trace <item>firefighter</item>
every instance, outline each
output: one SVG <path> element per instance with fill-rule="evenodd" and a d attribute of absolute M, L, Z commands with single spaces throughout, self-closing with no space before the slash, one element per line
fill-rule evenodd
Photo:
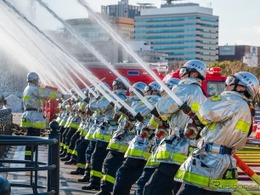
<path fill-rule="evenodd" d="M 132 122 L 128 119 L 128 117 L 123 114 L 119 117 L 118 124 L 119 122 L 118 128 L 113 134 L 112 138 L 109 143 L 107 148 L 109 151 L 104 162 L 104 174 L 101 181 L 101 191 L 96 194 L 97 195 L 110 195 L 113 190 L 113 186 L 114 184 L 116 172 L 118 169 L 122 164 L 124 160 L 124 155 L 126 151 L 128 146 L 128 142 L 134 137 L 133 126 Z M 140 99 L 135 95 L 131 89 L 129 91 L 130 96 L 127 98 L 126 103 L 133 107 L 140 102 Z M 133 84 L 133 88 L 137 91 L 143 96 L 144 94 L 144 89 L 147 85 L 143 82 L 137 82 Z M 118 115 L 122 113 L 117 111 L 116 111 Z"/>
<path fill-rule="evenodd" d="M 42 130 L 46 128 L 46 121 L 41 110 L 44 102 L 44 100 L 49 99 L 64 98 L 68 98 L 66 95 L 66 97 L 60 93 L 49 89 L 47 89 L 40 87 L 38 74 L 34 72 L 29 72 L 27 75 L 27 86 L 24 90 L 23 95 L 23 105 L 24 113 L 22 114 L 22 118 L 20 124 L 21 127 L 26 128 L 27 132 L 26 135 L 29 136 L 40 136 L 41 129 Z M 26 146 L 25 151 L 25 160 L 32 160 L 33 152 L 33 150 L 31 146 Z"/>
<path fill-rule="evenodd" d="M 65 139 L 64 144 L 66 148 L 66 155 L 59 160 L 63 161 L 67 161 L 64 163 L 69 164 L 73 164 L 77 163 L 75 161 L 71 162 L 70 160 L 73 155 L 73 151 L 77 140 L 79 138 L 79 134 L 77 130 L 78 129 L 81 122 L 81 119 L 79 113 L 79 99 L 75 99 L 73 104 L 72 107 L 71 117 L 68 121 L 66 125 L 68 127 L 69 127 L 67 132 L 65 136 Z"/>
<path fill-rule="evenodd" d="M 71 160 L 72 162 L 74 157 L 76 160 L 77 169 L 75 171 L 71 171 L 70 174 L 79 175 L 84 175 L 85 169 L 86 160 L 85 157 L 85 152 L 89 143 L 89 141 L 85 139 L 86 133 L 87 133 L 86 128 L 87 130 L 90 126 L 91 125 L 90 120 L 90 114 L 92 114 L 89 109 L 90 97 L 90 93 L 89 95 L 88 91 L 85 91 L 86 98 L 81 102 L 80 107 L 80 114 L 82 121 L 80 125 L 78 130 L 80 135 L 80 139 L 77 141 L 76 146 L 73 152 L 73 158 L 71 158 Z"/>
<path fill-rule="evenodd" d="M 117 120 L 114 119 L 114 107 L 109 101 L 104 98 L 102 98 L 97 102 L 97 106 L 101 113 L 104 115 L 103 120 L 100 126 L 98 127 L 93 136 L 97 140 L 96 143 L 95 149 L 92 155 L 91 159 L 91 163 L 92 167 L 90 173 L 90 184 L 82 187 L 83 190 L 98 190 L 100 189 L 100 185 L 102 174 L 102 166 L 105 158 L 108 152 L 107 147 L 110 140 L 113 132 L 117 129 Z M 113 84 L 113 93 L 123 100 L 125 100 L 126 96 L 127 88 L 123 82 L 120 78 L 118 78 L 113 81 L 112 86 Z M 129 82 L 126 78 L 124 79 L 128 82 Z"/>
<path fill-rule="evenodd" d="M 124 194 L 125 195 L 129 194 L 131 187 L 137 180 L 141 175 L 147 160 L 151 153 L 150 148 L 151 150 L 150 138 L 151 132 L 146 131 L 146 126 L 149 121 L 150 115 L 151 117 L 151 112 L 147 106 L 143 102 L 139 102 L 139 104 L 135 108 L 136 112 L 141 114 L 145 120 L 141 122 L 139 121 L 135 122 L 135 127 L 136 135 L 133 139 L 129 144 L 128 148 L 125 155 L 126 159 L 123 164 L 118 170 L 116 174 L 116 179 L 113 190 L 113 194 L 118 195 Z M 145 98 L 152 104 L 156 103 L 160 97 L 160 86 L 157 82 L 153 82 L 144 88 L 145 94 Z"/>
<path fill-rule="evenodd" d="M 232 157 L 232 153 L 237 151 L 243 148 L 251 131 L 253 114 L 252 104 L 252 100 L 256 94 L 259 88 L 259 81 L 254 75 L 248 72 L 239 72 L 226 78 L 226 89 L 219 95 L 206 99 L 201 105 L 199 109 L 199 114 L 201 121 L 205 126 L 200 134 L 201 138 L 198 144 L 198 148 L 194 150 L 187 160 L 183 163 L 175 176 L 175 180 L 183 182 L 182 186 L 178 192 L 179 195 L 192 194 L 229 194 L 237 188 L 237 175 L 236 160 Z M 192 127 L 191 132 L 197 133 L 196 126 Z"/>
<path fill-rule="evenodd" d="M 146 183 L 150 178 L 153 173 L 154 173 L 155 169 L 159 166 L 159 162 L 155 162 L 153 159 L 154 151 L 155 153 L 156 149 L 161 141 L 165 136 L 169 135 L 169 128 L 159 128 L 157 122 L 156 125 L 147 125 L 151 128 L 154 126 L 156 127 L 154 139 L 154 145 L 152 149 L 152 153 L 147 162 L 145 166 L 142 174 L 138 180 L 137 182 L 137 186 L 136 195 L 142 195 L 143 193 L 143 189 Z M 179 79 L 177 78 L 173 78 L 169 77 L 171 78 L 166 78 L 164 82 L 166 86 L 172 89 L 172 87 L 178 84 L 179 83 Z M 161 86 L 160 92 L 161 96 L 165 96 L 167 94 L 163 89 Z"/>
<path fill-rule="evenodd" d="M 86 160 L 85 166 L 85 170 L 84 175 L 82 178 L 78 179 L 78 182 L 89 182 L 90 177 L 91 165 L 91 157 L 96 145 L 96 140 L 93 136 L 93 135 L 97 128 L 100 124 L 103 117 L 97 108 L 97 103 L 99 99 L 100 98 L 91 98 L 90 101 L 89 105 L 89 109 L 93 114 L 90 116 L 89 121 L 89 127 L 86 127 L 85 130 L 84 129 L 86 135 L 85 135 L 84 139 L 88 144 L 88 145 L 85 151 L 85 162 Z"/>
<path fill-rule="evenodd" d="M 196 148 L 196 140 L 194 144 L 184 135 L 184 131 L 186 124 L 190 121 L 190 117 L 180 110 L 179 105 L 168 94 L 160 99 L 156 105 L 157 114 L 154 114 L 164 121 L 167 121 L 172 133 L 163 140 L 155 151 L 154 160 L 161 163 L 146 184 L 144 190 L 144 194 L 150 195 L 161 194 L 166 194 L 164 195 L 172 194 L 172 191 L 177 192 L 181 184 L 173 181 L 173 178 L 179 167 L 189 155 L 190 145 L 194 145 Z M 191 107 L 193 112 L 197 112 L 200 104 L 206 97 L 200 85 L 206 76 L 206 66 L 201 60 L 190 60 L 185 63 L 180 70 L 179 75 L 181 79 L 179 83 L 173 87 L 172 92 L 178 97 L 184 102 L 186 102 Z"/>

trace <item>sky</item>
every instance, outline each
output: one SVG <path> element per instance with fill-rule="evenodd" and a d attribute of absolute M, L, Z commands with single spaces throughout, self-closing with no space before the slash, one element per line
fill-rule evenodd
<path fill-rule="evenodd" d="M 209 7 L 213 9 L 213 15 L 219 16 L 219 45 L 245 45 L 260 46 L 260 0 L 193 0 L 184 0 L 181 2 L 188 2 L 199 3 L 203 7 Z M 47 3 L 57 13 L 61 15 L 65 19 L 86 17 L 86 11 L 83 7 L 78 4 L 77 0 L 41 0 Z M 84 0 L 96 11 L 100 13 L 101 5 L 117 4 L 119 0 Z M 129 5 L 135 5 L 138 3 L 151 3 L 158 7 L 159 7 L 162 2 L 164 3 L 166 1 L 158 0 L 129 0 Z M 44 22 L 50 22 L 46 17 Z M 40 14 L 41 16 L 44 14 Z"/>

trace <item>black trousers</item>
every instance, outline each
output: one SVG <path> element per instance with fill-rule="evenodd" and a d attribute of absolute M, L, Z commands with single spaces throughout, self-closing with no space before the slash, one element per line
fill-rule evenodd
<path fill-rule="evenodd" d="M 136 195 L 143 195 L 143 192 L 145 184 L 147 183 L 156 169 L 156 167 L 152 167 L 154 168 L 144 168 L 143 172 L 139 179 L 138 178 L 137 186 Z"/>
<path fill-rule="evenodd" d="M 181 183 L 177 182 L 174 181 L 174 177 L 180 166 L 180 165 L 164 163 L 160 163 L 160 164 L 155 171 L 148 182 L 146 184 L 144 190 L 144 195 L 154 195 L 161 194 L 168 195 L 172 195 L 174 190 L 174 195 L 178 191 L 180 186 L 181 186 Z"/>
<path fill-rule="evenodd" d="M 83 135 L 81 138 L 81 139 L 78 140 L 76 144 L 77 145 L 76 148 L 78 154 L 77 157 L 77 165 L 80 164 L 80 165 L 84 165 L 84 169 L 85 168 L 86 160 L 85 156 L 86 150 L 88 146 L 89 142 L 89 140 L 84 139 Z"/>
<path fill-rule="evenodd" d="M 98 141 L 97 139 L 96 144 L 96 145 L 91 158 L 91 164 L 92 166 L 90 174 L 90 183 L 97 185 L 100 185 L 102 174 L 102 168 L 104 160 L 108 152 L 107 148 L 108 142 Z"/>
<path fill-rule="evenodd" d="M 231 195 L 231 193 L 225 192 L 220 192 L 210 191 L 200 188 L 190 185 L 186 184 L 182 184 L 177 194 L 178 195 L 192 195 L 190 194 L 195 195 Z"/>
<path fill-rule="evenodd" d="M 132 186 L 138 179 L 141 175 L 143 171 L 144 167 L 146 163 L 146 160 L 140 159 L 131 158 L 127 157 L 123 164 L 118 170 L 116 174 L 116 179 L 114 187 L 113 192 L 114 195 L 129 195 Z"/>
<path fill-rule="evenodd" d="M 30 160 L 34 159 L 32 158 L 34 153 L 35 148 L 32 147 L 34 146 L 29 146 L 29 145 L 25 147 L 25 160 Z M 27 129 L 26 135 L 29 136 L 40 136 L 41 130 L 42 129 L 28 128 Z"/>
<path fill-rule="evenodd" d="M 113 190 L 114 182 L 117 170 L 118 170 L 123 163 L 124 159 L 124 153 L 116 151 L 110 150 L 107 155 L 104 162 L 103 167 L 104 176 L 105 176 L 102 180 L 101 186 L 101 190 L 103 191 L 112 192 Z"/>

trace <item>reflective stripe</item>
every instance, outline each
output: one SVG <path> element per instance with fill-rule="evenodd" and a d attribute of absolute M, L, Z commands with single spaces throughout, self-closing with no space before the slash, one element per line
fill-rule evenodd
<path fill-rule="evenodd" d="M 141 150 L 132 149 L 128 149 L 126 152 L 127 157 L 128 156 L 143 157 L 146 159 L 148 159 L 150 157 L 151 153 Z"/>
<path fill-rule="evenodd" d="M 155 120 L 155 116 L 153 114 L 149 122 L 151 126 L 156 127 L 158 126 L 158 124 Z"/>
<path fill-rule="evenodd" d="M 90 171 L 90 176 L 93 176 L 101 178 L 102 174 L 101 172 L 93 170 Z"/>
<path fill-rule="evenodd" d="M 72 154 L 73 152 L 73 150 L 68 148 L 67 151 L 67 153 Z"/>
<path fill-rule="evenodd" d="M 107 142 L 109 142 L 110 138 L 111 140 L 111 135 L 106 135 L 95 132 L 93 136 L 93 138 L 106 141 Z"/>
<path fill-rule="evenodd" d="M 49 99 L 55 99 L 57 94 L 57 92 L 56 91 L 52 91 L 50 95 L 49 94 Z"/>
<path fill-rule="evenodd" d="M 107 148 L 110 149 L 118 150 L 124 152 L 127 150 L 128 146 L 115 143 L 111 142 L 110 141 Z"/>
<path fill-rule="evenodd" d="M 76 164 L 76 165 L 78 168 L 85 169 L 85 164 L 79 163 Z"/>
<path fill-rule="evenodd" d="M 160 164 L 160 162 L 158 162 L 152 161 L 155 159 L 149 158 L 145 166 L 154 166 L 152 167 L 157 166 Z"/>
<path fill-rule="evenodd" d="M 64 145 L 61 141 L 60 143 L 60 147 L 63 147 Z"/>
<path fill-rule="evenodd" d="M 32 155 L 32 151 L 25 151 L 25 155 L 27 156 L 31 156 Z"/>
<path fill-rule="evenodd" d="M 250 124 L 248 122 L 241 120 L 239 120 L 236 125 L 235 128 L 236 129 L 243 132 L 247 134 L 248 133 L 250 128 Z"/>
<path fill-rule="evenodd" d="M 85 139 L 93 139 L 93 134 L 92 134 L 88 132 L 86 136 L 85 135 Z"/>
<path fill-rule="evenodd" d="M 78 156 L 78 154 L 77 150 L 73 150 L 72 153 L 72 155 Z"/>
<path fill-rule="evenodd" d="M 197 112 L 198 112 L 199 108 L 199 105 L 201 104 L 197 103 L 193 102 L 195 103 L 191 103 L 191 110 Z"/>
<path fill-rule="evenodd" d="M 107 181 L 113 184 L 115 183 L 115 178 L 109 175 L 104 175 L 102 178 L 102 180 Z"/>
<path fill-rule="evenodd" d="M 236 179 L 214 179 L 210 178 L 200 175 L 193 173 L 187 172 L 184 170 L 179 169 L 175 176 L 175 178 L 181 180 L 191 183 L 201 186 L 205 187 L 209 187 L 215 189 L 223 188 L 224 189 L 231 188 L 232 190 L 232 187 L 236 189 L 238 180 Z"/>
<path fill-rule="evenodd" d="M 160 152 L 156 152 L 155 155 L 155 159 L 160 160 L 172 160 L 174 162 L 182 163 L 187 159 L 188 155 L 181 154 L 177 153 L 173 153 L 173 157 L 172 158 L 170 157 L 171 153 L 170 151 L 158 151 Z"/>
<path fill-rule="evenodd" d="M 69 127 L 73 128 L 78 129 L 79 125 L 77 124 L 71 123 L 70 122 Z"/>
<path fill-rule="evenodd" d="M 88 169 L 88 168 L 91 169 L 91 164 L 87 163 L 86 162 L 85 168 Z"/>
<path fill-rule="evenodd" d="M 84 130 L 82 135 L 85 137 L 85 136 L 89 133 L 85 131 Z"/>
<path fill-rule="evenodd" d="M 220 101 L 221 100 L 221 96 L 219 95 L 215 95 L 211 97 L 211 100 L 214 101 Z"/>
<path fill-rule="evenodd" d="M 33 127 L 38 129 L 42 129 L 46 128 L 46 125 L 44 123 L 34 122 L 36 123 L 28 122 L 21 121 L 20 123 L 20 127 Z"/>
<path fill-rule="evenodd" d="M 210 124 L 208 128 L 210 130 L 214 130 L 216 125 L 216 123 L 214 122 Z"/>
<path fill-rule="evenodd" d="M 23 101 L 29 101 L 30 100 L 30 96 L 23 96 Z"/>

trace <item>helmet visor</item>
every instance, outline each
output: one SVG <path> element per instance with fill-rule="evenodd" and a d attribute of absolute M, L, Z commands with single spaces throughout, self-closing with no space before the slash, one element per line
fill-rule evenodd
<path fill-rule="evenodd" d="M 234 85 L 238 85 L 242 86 L 247 87 L 247 85 L 239 80 L 239 79 L 232 75 L 231 75 L 227 77 L 225 83 L 227 86 Z"/>
<path fill-rule="evenodd" d="M 180 67 L 179 76 L 182 77 L 186 74 L 188 73 L 188 71 L 186 67 L 182 67 L 181 69 Z"/>

